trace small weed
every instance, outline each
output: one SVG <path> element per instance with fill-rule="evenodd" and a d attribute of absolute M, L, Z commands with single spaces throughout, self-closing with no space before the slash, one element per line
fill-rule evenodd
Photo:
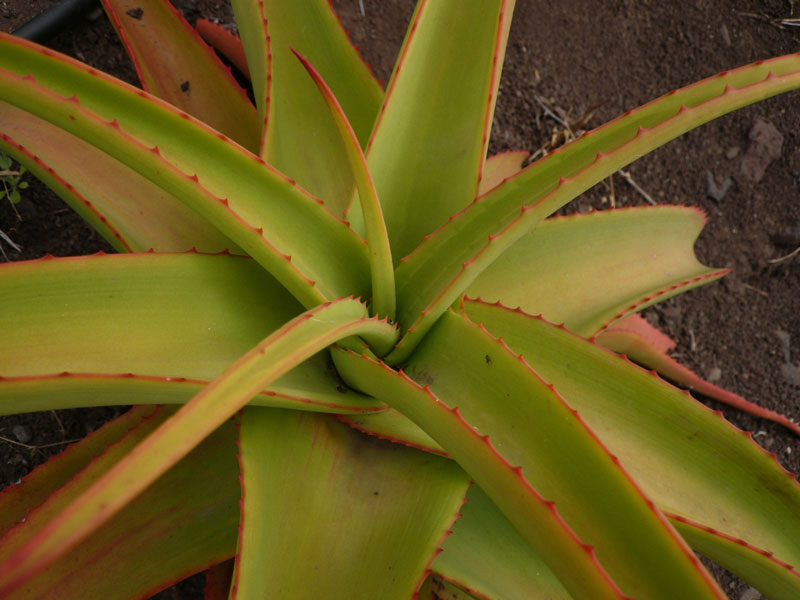
<path fill-rule="evenodd" d="M 18 165 L 16 170 L 13 168 L 14 164 L 11 158 L 0 151 L 0 183 L 2 183 L 0 190 L 0 199 L 7 197 L 13 206 L 21 200 L 20 190 L 26 189 L 29 184 L 22 179 L 27 170 L 24 166 Z"/>

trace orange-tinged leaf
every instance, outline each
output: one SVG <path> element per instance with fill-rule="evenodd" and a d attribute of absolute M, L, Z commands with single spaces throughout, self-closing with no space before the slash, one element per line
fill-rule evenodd
<path fill-rule="evenodd" d="M 257 111 L 229 71 L 172 4 L 167 0 L 103 0 L 103 4 L 133 62 L 144 89 L 192 115 L 254 152 L 258 151 L 260 140 L 260 129 Z"/>
<path fill-rule="evenodd" d="M 9 599 L 42 599 L 57 598 L 64 600 L 87 598 L 120 599 L 147 597 L 191 574 L 231 556 L 235 549 L 239 493 L 234 424 L 229 421 L 104 526 L 88 537 L 71 552 L 46 568 L 34 571 L 20 590 L 2 595 Z M 82 441 L 65 452 L 66 456 L 56 458 L 57 466 L 77 458 L 89 463 L 3 537 L 0 570 L 14 559 L 17 550 L 50 526 L 62 510 L 167 418 L 174 411 L 162 408 L 147 417 L 152 408 L 138 409 L 121 419 L 121 426 L 133 426 L 127 433 L 115 423 L 96 434 L 111 445 L 98 451 L 95 440 Z M 25 494 L 30 486 L 25 479 L 20 490 L 8 489 L 2 496 Z M 207 473 L 214 473 L 213 481 L 208 480 Z M 48 464 L 43 469 L 53 472 Z M 30 477 L 40 478 L 35 471 Z"/>

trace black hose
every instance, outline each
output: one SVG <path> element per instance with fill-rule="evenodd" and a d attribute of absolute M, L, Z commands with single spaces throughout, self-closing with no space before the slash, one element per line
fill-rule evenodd
<path fill-rule="evenodd" d="M 16 36 L 40 43 L 45 42 L 70 26 L 80 17 L 98 4 L 98 0 L 62 0 L 32 19 L 13 32 Z"/>

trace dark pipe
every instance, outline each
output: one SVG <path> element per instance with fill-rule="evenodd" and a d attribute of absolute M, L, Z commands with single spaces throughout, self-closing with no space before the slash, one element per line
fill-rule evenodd
<path fill-rule="evenodd" d="M 63 0 L 44 11 L 13 32 L 16 36 L 40 43 L 45 42 L 73 24 L 76 20 L 98 4 L 98 0 Z"/>

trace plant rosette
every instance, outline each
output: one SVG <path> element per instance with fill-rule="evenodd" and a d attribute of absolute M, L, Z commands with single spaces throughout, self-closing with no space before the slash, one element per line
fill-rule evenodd
<path fill-rule="evenodd" d="M 632 359 L 693 388 L 701 380 L 668 356 L 669 341 L 636 314 L 645 307 L 718 278 L 728 271 L 700 265 L 692 249 L 706 216 L 686 206 L 652 206 L 548 218 L 573 198 L 647 152 L 720 115 L 800 85 L 800 54 L 781 57 L 729 71 L 666 95 L 580 137 L 526 167 L 522 152 L 487 157 L 487 146 L 514 1 L 419 1 L 385 92 L 349 42 L 327 1 L 233 0 L 241 41 L 206 24 L 203 31 L 251 76 L 252 100 L 167 0 L 102 1 L 134 61 L 143 89 L 134 88 L 77 61 L 9 35 L 0 35 L 0 148 L 57 192 L 121 253 L 0 265 L 0 405 L 4 414 L 104 404 L 133 404 L 134 408 L 0 493 L 0 595 L 4 598 L 141 598 L 206 568 L 211 598 L 726 598 L 693 553 L 697 551 L 726 567 L 774 600 L 800 597 L 800 493 L 797 482 L 746 434 Z M 758 407 L 706 383 L 703 392 L 757 413 Z M 760 413 L 797 429 L 780 415 Z"/>

